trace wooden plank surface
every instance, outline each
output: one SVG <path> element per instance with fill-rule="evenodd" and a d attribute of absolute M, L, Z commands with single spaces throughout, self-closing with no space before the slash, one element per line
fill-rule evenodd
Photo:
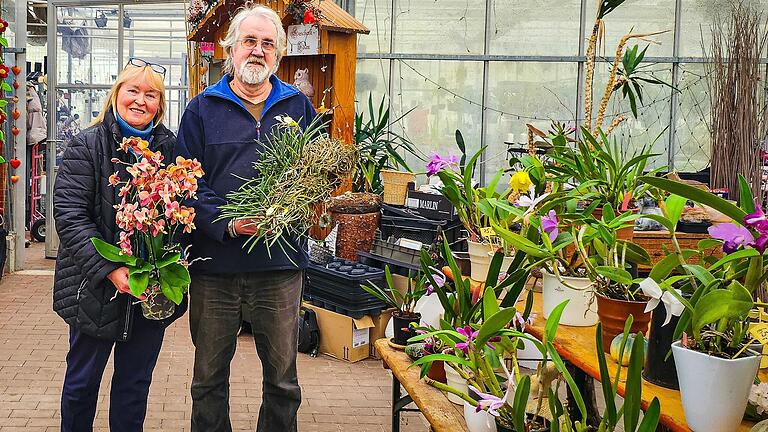
<path fill-rule="evenodd" d="M 560 325 L 553 345 L 562 357 L 597 380 L 600 376 L 596 350 L 595 335 L 596 327 L 575 327 Z M 646 409 L 654 397 L 658 397 L 661 409 L 660 423 L 675 432 L 690 432 L 686 423 L 679 392 L 652 384 L 643 379 L 642 403 L 642 409 Z M 536 315 L 534 323 L 526 327 L 527 332 L 539 339 L 543 338 L 543 333 L 545 321 L 543 317 L 541 293 L 535 293 L 533 311 Z M 607 363 L 611 377 L 615 376 L 617 363 L 608 356 Z M 623 368 L 619 386 L 619 394 L 623 396 L 625 389 L 625 374 L 626 368 Z M 738 431 L 745 432 L 752 430 L 753 422 L 743 421 Z M 762 381 L 768 380 L 768 372 L 761 370 L 759 374 Z"/>
<path fill-rule="evenodd" d="M 432 427 L 434 432 L 449 432 L 468 431 L 463 413 L 463 407 L 450 402 L 443 392 L 431 386 L 419 378 L 419 367 L 409 368 L 411 361 L 403 351 L 396 350 L 390 347 L 386 339 L 380 339 L 375 342 L 375 346 L 384 363 L 392 372 L 412 398 Z"/>

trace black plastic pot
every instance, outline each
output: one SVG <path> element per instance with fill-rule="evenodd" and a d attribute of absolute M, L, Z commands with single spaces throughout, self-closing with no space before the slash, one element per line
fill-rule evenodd
<path fill-rule="evenodd" d="M 688 233 L 705 234 L 708 232 L 708 228 L 712 225 L 710 222 L 688 222 L 680 221 L 677 223 L 676 230 L 679 232 Z"/>
<path fill-rule="evenodd" d="M 536 416 L 537 424 L 542 424 L 545 426 L 536 429 L 532 429 L 528 432 L 550 432 L 550 421 L 540 416 Z M 521 432 L 514 429 L 503 425 L 499 422 L 499 418 L 497 416 L 496 420 L 496 424 L 497 432 Z M 533 414 L 527 413 L 526 416 L 527 420 L 530 420 L 533 416 Z"/>
<path fill-rule="evenodd" d="M 666 326 L 662 326 L 666 318 L 666 310 L 662 303 L 652 311 L 652 315 L 645 364 L 642 375 L 645 380 L 653 384 L 670 389 L 679 390 L 678 379 L 674 359 L 671 353 L 671 345 L 674 341 L 673 336 L 674 330 L 680 318 L 673 315 L 670 321 Z"/>
<path fill-rule="evenodd" d="M 413 330 L 410 324 L 414 323 L 418 324 L 421 318 L 421 313 L 416 313 L 412 316 L 401 316 L 399 311 L 395 311 L 392 315 L 392 317 L 394 328 L 394 342 L 399 345 L 406 345 L 408 339 L 414 335 Z"/>

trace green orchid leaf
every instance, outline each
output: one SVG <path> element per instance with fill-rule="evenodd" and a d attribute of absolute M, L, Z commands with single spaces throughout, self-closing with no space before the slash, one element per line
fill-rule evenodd
<path fill-rule="evenodd" d="M 658 398 L 654 397 L 647 410 L 645 411 L 643 419 L 638 428 L 636 432 L 655 432 L 657 429 L 660 417 L 660 404 Z"/>
<path fill-rule="evenodd" d="M 92 237 L 90 240 L 99 254 L 106 259 L 112 262 L 119 263 L 123 263 L 129 266 L 135 266 L 138 259 L 134 256 L 123 254 L 120 248 L 114 245 L 108 243 L 97 237 Z"/>
<path fill-rule="evenodd" d="M 549 315 L 547 319 L 545 324 L 544 335 L 546 339 L 545 341 L 553 342 L 554 341 L 561 316 L 569 301 L 570 300 L 566 300 L 555 307 Z"/>
<path fill-rule="evenodd" d="M 484 320 L 489 320 L 490 318 L 501 310 L 499 307 L 495 293 L 494 289 L 485 289 L 483 295 L 483 310 Z"/>
<path fill-rule="evenodd" d="M 742 174 L 738 174 L 739 192 L 739 200 L 740 208 L 745 212 L 749 214 L 754 213 L 756 209 L 751 188 L 749 184 Z"/>
<path fill-rule="evenodd" d="M 517 311 L 513 307 L 501 310 L 486 320 L 484 322 L 480 328 L 477 337 L 474 342 L 476 347 L 481 347 L 500 330 L 507 326 L 515 318 Z"/>
<path fill-rule="evenodd" d="M 623 269 L 618 268 L 609 266 L 598 266 L 594 269 L 598 274 L 607 278 L 615 282 L 626 285 L 631 285 L 633 281 L 631 274 L 627 271 Z"/>
<path fill-rule="evenodd" d="M 679 257 L 676 255 L 669 255 L 664 258 L 655 264 L 649 275 L 649 277 L 658 283 L 669 276 L 673 270 L 680 266 Z M 685 249 L 681 251 L 681 252 L 685 261 L 696 255 L 696 251 Z"/>
<path fill-rule="evenodd" d="M 676 226 L 681 216 L 686 203 L 687 199 L 679 195 L 673 194 L 666 199 L 665 205 L 666 204 L 667 216 L 670 222 Z M 671 230 L 672 233 L 675 230 Z"/>
<path fill-rule="evenodd" d="M 146 290 L 148 286 L 149 282 L 149 272 L 138 272 L 130 273 L 129 271 L 129 285 L 130 289 L 134 296 L 138 297 L 142 295 Z"/>
<path fill-rule="evenodd" d="M 525 431 L 526 413 L 527 404 L 530 392 L 531 381 L 529 375 L 523 375 L 517 385 L 514 396 L 513 409 L 515 413 L 514 418 L 515 431 Z"/>
<path fill-rule="evenodd" d="M 751 295 L 742 285 L 735 281 L 731 283 L 728 289 L 716 289 L 711 291 L 705 295 L 695 304 L 692 322 L 694 334 L 697 335 L 704 326 L 718 321 L 722 319 L 742 319 L 747 316 L 750 310 L 753 306 Z"/>
<path fill-rule="evenodd" d="M 537 245 L 518 234 L 510 231 L 497 225 L 493 225 L 493 228 L 497 235 L 503 239 L 506 242 L 513 245 L 517 249 L 521 250 L 527 254 L 535 258 L 542 258 L 550 256 L 547 251 L 540 249 Z"/>
<path fill-rule="evenodd" d="M 624 399 L 624 431 L 635 431 L 637 426 L 641 409 L 642 393 L 642 378 L 641 374 L 645 358 L 644 353 L 645 342 L 642 332 L 638 332 L 635 336 L 631 349 L 629 366 L 627 370 L 627 374 Z"/>
<path fill-rule="evenodd" d="M 465 366 L 469 368 L 473 368 L 474 367 L 473 363 L 463 358 L 454 355 L 444 354 L 430 354 L 414 361 L 409 367 L 413 367 L 418 366 L 425 364 L 430 364 L 436 361 L 443 361 L 447 363 L 451 363 Z"/>
<path fill-rule="evenodd" d="M 178 253 L 169 254 L 157 262 L 157 266 L 158 268 L 162 268 L 167 266 L 173 263 L 178 263 L 178 262 L 181 258 L 181 254 L 177 252 Z"/>
<path fill-rule="evenodd" d="M 711 193 L 681 182 L 674 181 L 660 177 L 642 176 L 639 180 L 645 183 L 674 194 L 682 196 L 695 202 L 709 206 L 729 217 L 738 223 L 742 225 L 744 217 L 748 214 L 744 210 L 721 198 Z"/>
<path fill-rule="evenodd" d="M 607 367 L 606 356 L 599 354 L 604 352 L 603 347 L 602 335 L 603 335 L 602 323 L 598 322 L 596 332 L 596 349 L 600 374 L 600 380 L 606 407 L 606 415 L 608 423 L 611 427 L 615 426 L 618 420 L 615 402 L 615 393 L 611 385 L 611 378 Z"/>

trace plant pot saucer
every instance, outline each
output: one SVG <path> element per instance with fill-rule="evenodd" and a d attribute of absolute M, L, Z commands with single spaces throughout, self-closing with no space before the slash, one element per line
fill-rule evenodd
<path fill-rule="evenodd" d="M 391 338 L 387 340 L 389 346 L 394 349 L 401 351 L 405 351 L 406 346 L 405 345 L 401 345 L 394 342 L 394 338 Z"/>

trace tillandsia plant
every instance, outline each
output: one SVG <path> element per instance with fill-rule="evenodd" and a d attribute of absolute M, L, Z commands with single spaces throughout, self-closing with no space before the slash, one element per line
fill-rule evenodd
<path fill-rule="evenodd" d="M 279 125 L 265 146 L 263 154 L 253 165 L 257 175 L 251 179 L 244 179 L 245 183 L 237 190 L 227 194 L 228 204 L 221 206 L 220 219 L 240 218 L 255 219 L 258 230 L 244 243 L 250 252 L 258 242 L 264 242 L 269 250 L 276 245 L 285 251 L 285 247 L 291 247 L 285 236 L 301 237 L 316 219 L 315 205 L 328 199 L 333 191 L 339 187 L 345 179 L 353 175 L 358 159 L 358 148 L 354 145 L 348 145 L 329 137 L 319 116 L 312 120 L 303 131 L 297 122 L 289 117 L 278 117 Z"/>
<path fill-rule="evenodd" d="M 713 194 L 683 183 L 656 177 L 642 177 L 643 182 L 673 194 L 660 206 L 664 216 L 652 216 L 670 230 L 674 253 L 660 262 L 649 276 L 662 288 L 676 297 L 685 307 L 674 333 L 675 338 L 683 338 L 683 345 L 687 348 L 724 358 L 737 358 L 747 354 L 746 349 L 751 339 L 748 335 L 748 314 L 756 306 L 764 307 L 768 305 L 754 301 L 756 292 L 768 277 L 764 255 L 768 240 L 768 217 L 754 201 L 751 189 L 743 177 L 739 178 L 741 203 L 737 206 Z M 681 249 L 676 237 L 675 226 L 687 199 L 713 208 L 733 219 L 732 223 L 720 224 L 710 227 L 710 234 L 715 238 L 699 241 L 698 250 Z M 720 260 L 704 253 L 714 244 L 722 244 L 724 255 Z M 670 287 L 675 284 L 682 285 L 682 290 L 692 292 L 690 299 L 686 299 Z M 693 264 L 690 259 L 695 256 L 699 258 L 699 263 Z"/>
<path fill-rule="evenodd" d="M 427 277 L 420 273 L 413 277 L 408 276 L 407 286 L 405 292 L 401 293 L 395 286 L 391 272 L 388 265 L 385 268 L 385 275 L 386 287 L 380 287 L 374 283 L 366 284 L 361 284 L 361 288 L 365 291 L 384 302 L 386 305 L 399 311 L 402 317 L 411 317 L 416 315 L 415 307 L 417 303 L 427 291 L 426 282 L 427 284 Z"/>
<path fill-rule="evenodd" d="M 355 112 L 355 143 L 359 149 L 359 160 L 353 183 L 353 191 L 358 192 L 369 192 L 377 194 L 383 194 L 383 185 L 381 175 L 382 169 L 389 169 L 411 171 L 406 161 L 406 155 L 420 160 L 424 158 L 408 138 L 393 131 L 392 127 L 401 122 L 411 111 L 407 112 L 391 121 L 390 120 L 390 111 L 386 106 L 386 98 L 382 97 L 377 109 L 374 109 L 371 93 L 369 94 L 367 108 L 367 120 L 364 112 Z"/>
<path fill-rule="evenodd" d="M 201 165 L 196 159 L 190 160 L 178 157 L 173 164 L 163 164 L 164 157 L 161 153 L 150 151 L 148 142 L 137 138 L 124 138 L 118 150 L 137 156 L 138 162 L 129 164 L 115 158 L 111 162 L 126 165 L 131 178 L 123 181 L 117 172 L 108 178 L 111 186 L 120 187 L 119 194 L 121 201 L 117 206 L 116 220 L 119 230 L 119 247 L 95 237 L 90 239 L 100 255 L 110 261 L 124 264 L 129 270 L 129 284 L 131 291 L 136 297 L 145 298 L 149 301 L 160 293 L 178 305 L 187 291 L 190 281 L 190 276 L 179 244 L 173 240 L 178 230 L 188 233 L 195 229 L 194 219 L 195 215 L 194 209 L 180 205 L 179 200 L 196 198 L 197 182 L 203 175 Z"/>

